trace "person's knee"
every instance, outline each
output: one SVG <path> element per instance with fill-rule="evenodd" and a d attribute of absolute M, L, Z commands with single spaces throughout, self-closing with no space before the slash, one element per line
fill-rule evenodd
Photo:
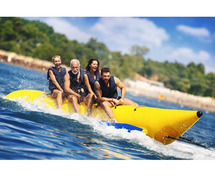
<path fill-rule="evenodd" d="M 63 93 L 62 92 L 58 90 L 57 92 L 57 96 L 63 96 Z"/>
<path fill-rule="evenodd" d="M 137 106 L 139 105 L 133 101 L 132 102 L 131 100 L 130 105 Z"/>
<path fill-rule="evenodd" d="M 103 107 L 106 103 L 106 101 L 104 101 L 100 103 L 102 104 L 100 105 L 103 105 Z"/>
<path fill-rule="evenodd" d="M 73 95 L 69 95 L 68 98 L 69 101 L 73 102 L 77 101 L 77 97 Z"/>
<path fill-rule="evenodd" d="M 93 99 L 94 94 L 89 93 L 91 94 L 88 95 L 88 99 L 91 100 Z"/>
<path fill-rule="evenodd" d="M 56 98 L 60 96 L 62 96 L 62 92 L 58 90 L 54 90 L 52 93 L 52 97 Z"/>
<path fill-rule="evenodd" d="M 109 102 L 105 101 L 101 102 L 101 105 L 105 107 L 110 107 L 110 106 Z"/>

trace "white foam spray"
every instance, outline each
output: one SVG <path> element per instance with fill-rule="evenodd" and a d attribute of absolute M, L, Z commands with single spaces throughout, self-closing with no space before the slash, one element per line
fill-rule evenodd
<path fill-rule="evenodd" d="M 182 159 L 205 160 L 215 160 L 215 151 L 211 149 L 208 149 L 188 143 L 179 141 L 176 141 L 168 145 L 164 145 L 159 142 L 156 141 L 146 135 L 145 133 L 138 131 L 132 130 L 134 131 L 129 132 L 125 129 L 117 129 L 113 126 L 109 126 L 101 124 L 99 119 L 92 118 L 81 115 L 82 114 L 75 113 L 71 115 L 62 113 L 60 110 L 54 109 L 49 109 L 45 108 L 42 104 L 38 106 L 39 105 L 33 104 L 29 104 L 28 102 L 20 100 L 16 100 L 24 109 L 34 111 L 42 112 L 57 115 L 66 118 L 78 121 L 79 122 L 86 125 L 90 125 L 98 134 L 110 139 L 119 140 L 125 139 L 132 143 L 137 144 L 143 147 L 156 152 L 160 155 L 179 158 Z"/>

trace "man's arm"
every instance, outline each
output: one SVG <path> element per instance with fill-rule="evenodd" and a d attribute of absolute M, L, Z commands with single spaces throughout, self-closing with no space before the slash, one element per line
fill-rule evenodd
<path fill-rule="evenodd" d="M 118 104 L 124 104 L 125 102 L 125 98 L 126 90 L 125 85 L 121 82 L 119 78 L 115 77 L 114 78 L 115 82 L 118 88 L 120 88 L 121 92 L 121 99 L 120 99 Z"/>
<path fill-rule="evenodd" d="M 126 91 L 125 85 L 121 82 L 119 78 L 115 77 L 114 78 L 115 82 L 118 88 L 120 88 L 121 92 L 121 98 L 123 98 L 124 100 Z"/>
<path fill-rule="evenodd" d="M 63 90 L 60 86 L 56 79 L 54 74 L 52 70 L 48 70 L 50 71 L 47 73 L 49 73 L 49 77 L 50 77 L 53 83 L 58 89 L 59 90 L 62 92 L 63 92 Z"/>

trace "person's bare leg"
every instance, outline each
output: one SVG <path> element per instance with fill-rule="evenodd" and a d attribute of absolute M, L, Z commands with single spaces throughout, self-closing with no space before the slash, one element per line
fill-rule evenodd
<path fill-rule="evenodd" d="M 63 103 L 62 99 L 63 95 L 61 91 L 57 90 L 53 90 L 52 95 L 53 98 L 56 98 L 57 105 L 58 109 L 61 109 L 62 107 L 62 103 Z"/>
<path fill-rule="evenodd" d="M 74 95 L 69 95 L 68 98 L 69 101 L 71 102 L 76 113 L 80 113 L 80 106 L 79 106 L 77 97 Z"/>
<path fill-rule="evenodd" d="M 125 99 L 125 105 L 129 105 L 138 106 L 138 104 L 134 102 L 129 99 L 125 98 L 124 101 Z"/>
<path fill-rule="evenodd" d="M 84 98 L 84 103 L 87 104 L 87 109 L 86 116 L 90 117 L 89 116 L 91 115 L 93 102 L 93 94 L 88 94 L 87 97 Z"/>
<path fill-rule="evenodd" d="M 103 108 L 108 116 L 110 117 L 111 121 L 109 122 L 117 122 L 114 116 L 113 112 L 111 108 L 111 104 L 109 102 L 105 101 L 101 103 Z"/>

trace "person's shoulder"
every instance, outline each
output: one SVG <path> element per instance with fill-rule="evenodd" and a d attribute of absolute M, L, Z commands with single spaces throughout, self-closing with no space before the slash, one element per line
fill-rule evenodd
<path fill-rule="evenodd" d="M 117 77 L 114 76 L 114 80 L 116 84 L 120 84 L 121 82 L 121 80 Z"/>
<path fill-rule="evenodd" d="M 61 69 L 68 71 L 67 70 L 66 68 L 61 66 Z"/>
<path fill-rule="evenodd" d="M 89 76 L 90 74 L 90 72 L 85 70 L 85 74 Z"/>
<path fill-rule="evenodd" d="M 87 73 L 84 73 L 84 79 L 89 80 L 88 78 L 89 78 Z"/>
<path fill-rule="evenodd" d="M 54 68 L 53 66 L 49 68 L 48 69 L 49 72 L 51 69 L 51 71 L 55 69 Z"/>
<path fill-rule="evenodd" d="M 53 70 L 54 67 L 51 67 L 48 69 L 48 73 L 53 73 L 54 68 Z"/>
<path fill-rule="evenodd" d="M 69 70 L 68 73 L 71 73 L 73 71 Z"/>
<path fill-rule="evenodd" d="M 115 76 L 113 76 L 113 78 L 115 81 L 119 81 L 119 78 Z"/>

